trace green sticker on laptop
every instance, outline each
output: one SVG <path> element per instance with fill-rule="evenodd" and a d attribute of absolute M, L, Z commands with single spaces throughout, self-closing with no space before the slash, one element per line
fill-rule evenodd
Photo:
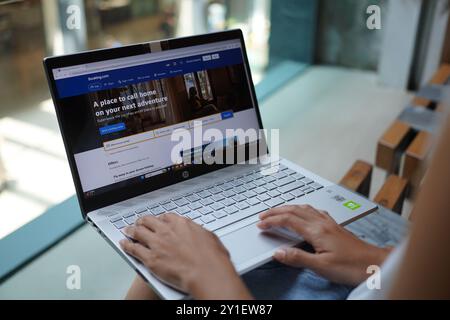
<path fill-rule="evenodd" d="M 352 210 L 355 210 L 361 207 L 361 205 L 355 202 L 350 200 L 350 201 L 345 202 L 343 205 L 348 208 Z"/>

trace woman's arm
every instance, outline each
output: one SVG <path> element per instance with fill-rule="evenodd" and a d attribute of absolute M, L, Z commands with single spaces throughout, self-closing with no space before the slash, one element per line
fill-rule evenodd
<path fill-rule="evenodd" d="M 450 118 L 448 118 L 429 168 L 427 175 L 421 187 L 421 191 L 416 201 L 413 213 L 413 227 L 406 253 L 390 297 L 394 299 L 450 299 L 450 252 L 448 248 L 450 241 Z"/>

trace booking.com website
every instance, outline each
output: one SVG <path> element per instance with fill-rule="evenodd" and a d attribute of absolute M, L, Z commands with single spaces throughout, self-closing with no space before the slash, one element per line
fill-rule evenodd
<path fill-rule="evenodd" d="M 183 163 L 174 163 L 170 152 L 178 143 L 171 138 L 173 132 L 178 129 L 194 131 L 199 124 L 205 129 L 214 128 L 224 133 L 228 129 L 233 128 L 245 130 L 258 128 L 258 120 L 252 101 L 239 40 L 163 51 L 136 56 L 62 68 L 53 70 L 58 95 L 61 120 L 64 124 L 65 133 L 74 156 L 84 194 L 88 197 L 126 183 L 138 182 L 183 166 Z M 192 140 L 191 149 L 181 150 L 180 155 L 184 159 L 197 149 L 202 147 L 205 142 Z"/>

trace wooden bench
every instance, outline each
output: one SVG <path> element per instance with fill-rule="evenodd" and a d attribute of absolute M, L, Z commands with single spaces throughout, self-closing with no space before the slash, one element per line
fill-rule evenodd
<path fill-rule="evenodd" d="M 391 125 L 384 133 L 378 142 L 377 147 L 375 165 L 387 171 L 387 175 L 394 174 L 399 175 L 409 181 L 411 185 L 411 191 L 415 191 L 420 184 L 425 171 L 422 164 L 429 153 L 431 148 L 431 134 L 427 132 L 418 131 L 411 127 L 406 123 L 396 120 Z M 450 64 L 442 64 L 428 83 L 437 85 L 446 83 L 450 78 Z M 440 112 L 444 111 L 445 106 L 441 103 L 418 97 L 413 98 L 413 105 L 428 108 Z"/>
<path fill-rule="evenodd" d="M 375 202 L 390 210 L 399 214 L 401 214 L 403 206 L 404 201 L 407 193 L 408 182 L 407 180 L 396 175 L 390 175 L 385 182 L 374 198 L 374 202 Z"/>
<path fill-rule="evenodd" d="M 401 176 L 406 179 L 409 180 L 412 187 L 412 191 L 416 190 L 420 184 L 424 174 L 425 170 L 423 166 L 424 161 L 430 152 L 431 146 L 431 141 L 432 137 L 430 133 L 424 131 L 420 131 L 408 147 L 405 152 L 405 156 L 403 164 Z"/>
<path fill-rule="evenodd" d="M 377 147 L 375 165 L 385 170 L 390 174 L 399 174 L 400 162 L 402 154 L 410 143 L 415 138 L 416 132 L 408 124 L 396 120 L 391 125 L 384 133 L 378 142 Z"/>
<path fill-rule="evenodd" d="M 436 85 L 444 84 L 450 77 L 450 64 L 442 64 L 429 82 L 429 84 L 438 84 Z M 418 106 L 434 109 L 436 106 L 433 102 L 433 101 L 420 97 L 415 97 L 412 102 L 413 102 L 413 105 Z"/>
<path fill-rule="evenodd" d="M 369 197 L 371 181 L 373 166 L 366 162 L 361 160 L 357 160 L 353 165 L 347 172 L 345 176 L 341 180 L 339 184 L 349 189 L 365 196 Z"/>
<path fill-rule="evenodd" d="M 396 175 L 390 175 L 385 182 L 374 198 L 374 202 L 375 202 L 388 209 L 401 215 L 404 201 L 405 200 L 408 188 L 408 180 L 405 179 Z M 370 189 L 371 179 L 373 166 L 370 164 L 361 160 L 357 160 L 341 180 L 340 184 L 345 187 L 364 196 L 368 197 Z"/>

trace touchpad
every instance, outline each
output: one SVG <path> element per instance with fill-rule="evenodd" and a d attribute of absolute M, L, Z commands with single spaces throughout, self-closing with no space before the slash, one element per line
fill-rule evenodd
<path fill-rule="evenodd" d="M 261 263 L 259 262 L 270 259 L 276 249 L 282 246 L 294 245 L 299 241 L 294 241 L 271 233 L 263 232 L 254 223 L 220 237 L 220 238 L 223 243 L 230 253 L 231 259 L 236 266 Z"/>

